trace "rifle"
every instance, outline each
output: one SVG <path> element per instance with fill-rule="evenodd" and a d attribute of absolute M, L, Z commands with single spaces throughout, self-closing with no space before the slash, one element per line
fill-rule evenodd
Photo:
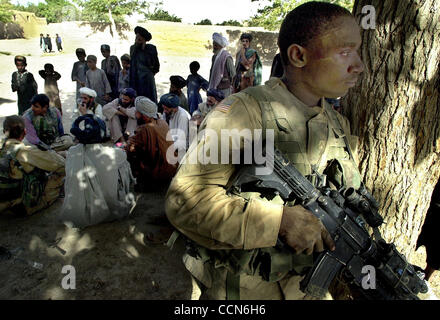
<path fill-rule="evenodd" d="M 334 190 L 322 185 L 317 188 L 292 165 L 289 161 L 279 150 L 275 150 L 273 155 L 274 165 L 272 173 L 267 175 L 256 174 L 259 165 L 245 166 L 239 170 L 231 185 L 231 190 L 236 192 L 257 191 L 269 198 L 278 195 L 286 202 L 295 201 L 313 213 L 323 224 L 330 234 L 335 243 L 335 251 L 326 250 L 314 255 L 314 263 L 302 281 L 300 288 L 306 294 L 316 298 L 322 298 L 326 293 L 333 279 L 338 276 L 353 289 L 360 294 L 360 298 L 371 300 L 418 300 L 417 293 L 426 293 L 428 289 L 419 267 L 409 264 L 404 256 L 396 249 L 394 244 L 385 242 L 377 228 L 383 223 L 383 219 L 378 212 L 379 205 L 372 195 L 362 186 L 358 191 L 353 188 Z M 374 268 L 376 279 L 375 284 L 366 286 L 363 282 L 366 275 L 363 269 L 366 266 Z M 374 237 L 370 236 L 367 225 L 373 228 Z M 279 240 L 277 246 L 287 246 Z"/>

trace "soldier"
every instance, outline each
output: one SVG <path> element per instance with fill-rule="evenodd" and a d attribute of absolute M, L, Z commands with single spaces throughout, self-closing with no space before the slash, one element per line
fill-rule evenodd
<path fill-rule="evenodd" d="M 200 163 L 187 162 L 193 154 L 208 149 L 219 154 L 227 147 L 230 155 L 232 146 L 213 145 L 213 134 L 206 134 L 201 137 L 200 141 L 194 140 L 169 188 L 166 198 L 166 213 L 170 221 L 188 240 L 192 248 L 184 256 L 184 264 L 202 288 L 202 298 L 219 299 L 305 299 L 305 294 L 299 290 L 299 282 L 304 277 L 304 269 L 313 265 L 313 252 L 323 251 L 324 247 L 334 250 L 334 242 L 320 221 L 309 211 L 298 205 L 292 206 L 256 196 L 228 194 L 225 187 L 240 166 L 231 164 Z M 200 130 L 210 129 L 220 137 L 223 130 L 264 129 L 273 129 L 276 147 L 284 153 L 301 173 L 314 181 L 325 172 L 328 182 L 336 187 L 347 186 L 359 188 L 361 180 L 355 159 L 349 156 L 349 147 L 355 155 L 356 137 L 351 136 L 348 120 L 332 109 L 323 97 L 334 98 L 345 95 L 350 87 L 354 86 L 364 67 L 357 52 L 361 44 L 360 30 L 354 18 L 349 11 L 337 5 L 320 2 L 308 2 L 292 10 L 283 21 L 279 35 L 279 45 L 285 72 L 283 78 L 272 78 L 262 86 L 250 88 L 226 98 L 211 113 L 201 125 Z M 275 257 L 275 246 L 278 239 L 292 248 L 295 253 Z M 244 150 L 245 139 L 240 136 L 240 151 Z"/>

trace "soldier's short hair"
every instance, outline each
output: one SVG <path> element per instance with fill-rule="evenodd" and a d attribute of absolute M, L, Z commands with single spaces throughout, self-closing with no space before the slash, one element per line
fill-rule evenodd
<path fill-rule="evenodd" d="M 283 64 L 283 65 L 287 66 L 289 61 L 288 62 L 287 50 L 292 44 L 296 44 L 305 47 L 315 38 L 330 27 L 335 18 L 342 16 L 348 16 L 353 17 L 351 13 L 346 9 L 340 6 L 329 3 L 312 1 L 314 2 L 308 2 L 297 7 L 288 13 L 281 26 L 278 39 L 278 44 Z"/>
<path fill-rule="evenodd" d="M 4 121 L 3 124 L 3 131 L 7 137 L 7 138 L 14 139 L 19 139 L 23 133 L 25 129 L 25 125 L 24 120 L 21 116 L 15 115 L 11 115 L 13 116 L 7 116 Z"/>

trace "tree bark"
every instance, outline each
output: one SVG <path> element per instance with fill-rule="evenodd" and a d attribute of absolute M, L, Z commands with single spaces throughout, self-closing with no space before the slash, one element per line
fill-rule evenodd
<path fill-rule="evenodd" d="M 400 251 L 409 257 L 414 252 L 418 236 L 424 221 L 434 187 L 440 175 L 440 91 L 439 71 L 440 51 L 440 5 L 437 0 L 356 0 L 353 9 L 354 14 L 360 25 L 363 17 L 362 6 L 371 5 L 376 9 L 376 29 L 361 30 L 362 41 L 361 56 L 366 68 L 357 87 L 352 89 L 343 101 L 344 113 L 350 120 L 353 133 L 359 136 L 359 162 L 360 170 L 367 187 L 381 204 L 381 213 L 386 223 L 381 229 L 387 241 L 394 241 Z"/>

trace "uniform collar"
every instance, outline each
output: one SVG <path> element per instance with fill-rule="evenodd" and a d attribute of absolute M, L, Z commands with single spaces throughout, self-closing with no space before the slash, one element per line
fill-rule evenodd
<path fill-rule="evenodd" d="M 288 97 L 291 101 L 292 99 L 292 104 L 293 104 L 299 107 L 306 108 L 323 108 L 326 102 L 324 97 L 321 98 L 318 105 L 311 107 L 308 106 L 288 90 L 287 86 L 285 84 L 281 79 L 276 77 L 272 77 L 264 84 L 270 87 L 274 90 L 280 90 L 280 95 L 282 91 L 283 96 Z"/>

